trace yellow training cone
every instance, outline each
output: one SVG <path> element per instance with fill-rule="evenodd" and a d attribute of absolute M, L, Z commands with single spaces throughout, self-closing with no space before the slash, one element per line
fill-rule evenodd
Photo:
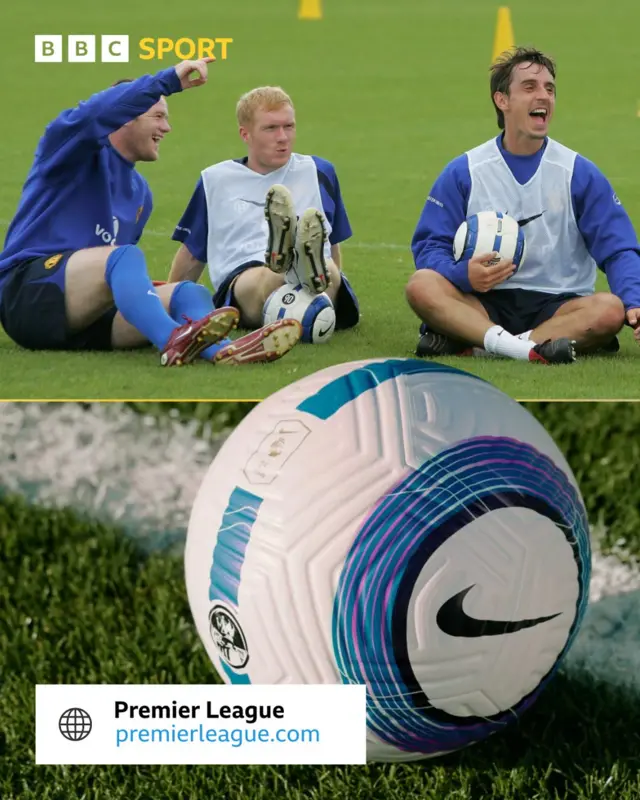
<path fill-rule="evenodd" d="M 502 53 L 515 47 L 515 43 L 510 10 L 508 7 L 499 7 L 493 48 L 492 61 L 495 61 Z"/>
<path fill-rule="evenodd" d="M 298 17 L 300 19 L 317 20 L 322 18 L 322 9 L 321 0 L 300 0 L 300 4 L 299 8 Z"/>

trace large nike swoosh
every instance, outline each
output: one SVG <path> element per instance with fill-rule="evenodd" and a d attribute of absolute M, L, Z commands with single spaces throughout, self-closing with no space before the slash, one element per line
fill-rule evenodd
<path fill-rule="evenodd" d="M 243 202 L 254 205 L 263 207 L 265 205 L 264 201 L 256 201 L 248 199 L 240 198 L 240 201 Z"/>
<path fill-rule="evenodd" d="M 446 601 L 439 609 L 436 618 L 437 625 L 444 633 L 454 637 L 465 638 L 473 638 L 485 636 L 494 636 L 512 633 L 539 625 L 559 616 L 561 612 L 548 616 L 532 619 L 513 621 L 489 620 L 477 619 L 467 615 L 463 609 L 463 602 L 465 597 L 475 585 L 474 584 L 457 593 Z"/>
<path fill-rule="evenodd" d="M 522 227 L 533 221 L 537 219 L 543 215 L 544 211 L 543 212 L 522 220 L 518 220 L 518 224 L 521 228 Z"/>
<path fill-rule="evenodd" d="M 333 330 L 334 324 L 333 326 L 333 322 L 329 327 L 325 329 L 318 332 L 319 337 L 323 337 L 327 334 L 332 330 Z"/>

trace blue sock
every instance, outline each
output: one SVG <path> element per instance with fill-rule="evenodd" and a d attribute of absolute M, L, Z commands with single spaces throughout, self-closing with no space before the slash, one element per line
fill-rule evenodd
<path fill-rule="evenodd" d="M 170 300 L 169 311 L 173 319 L 182 324 L 184 316 L 194 319 L 199 319 L 210 313 L 214 308 L 212 296 L 205 286 L 188 281 L 184 281 L 177 285 Z M 201 353 L 201 357 L 211 361 L 220 349 L 231 343 L 231 339 L 225 338 L 207 348 Z"/>
<path fill-rule="evenodd" d="M 139 247 L 132 245 L 116 247 L 107 259 L 105 279 L 113 295 L 115 305 L 126 321 L 132 325 L 160 350 L 165 347 L 174 329 L 180 326 L 167 313 L 147 273 L 145 258 Z"/>

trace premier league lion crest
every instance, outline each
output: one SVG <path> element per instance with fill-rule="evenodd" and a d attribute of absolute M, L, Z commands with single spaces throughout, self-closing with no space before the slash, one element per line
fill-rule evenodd
<path fill-rule="evenodd" d="M 221 656 L 230 666 L 236 669 L 244 668 L 249 659 L 249 655 L 245 636 L 238 622 L 228 608 L 220 604 L 216 604 L 210 611 L 209 620 L 211 637 Z"/>

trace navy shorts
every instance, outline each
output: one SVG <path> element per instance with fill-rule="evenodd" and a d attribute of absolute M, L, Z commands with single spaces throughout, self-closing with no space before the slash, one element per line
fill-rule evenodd
<path fill-rule="evenodd" d="M 354 327 L 358 323 L 360 316 L 359 304 L 354 291 L 345 275 L 341 272 L 341 284 L 334 305 L 336 316 L 336 330 Z M 225 306 L 237 307 L 232 285 L 234 281 L 242 272 L 253 267 L 264 266 L 263 262 L 252 261 L 238 266 L 227 276 L 214 293 L 213 298 L 214 307 L 219 308 Z"/>
<path fill-rule="evenodd" d="M 552 317 L 562 305 L 569 301 L 581 296 L 574 293 L 567 293 L 555 294 L 523 289 L 516 288 L 512 289 L 492 290 L 485 293 L 474 293 L 475 297 L 481 302 L 490 319 L 493 323 L 502 327 L 509 333 L 516 335 L 534 329 Z"/>
<path fill-rule="evenodd" d="M 3 283 L 0 299 L 0 323 L 9 337 L 17 344 L 25 348 L 35 350 L 112 350 L 111 336 L 113 321 L 117 311 L 115 305 L 82 331 L 71 331 L 67 325 L 64 290 L 65 272 L 67 261 L 74 251 L 64 252 L 27 260 L 14 267 Z"/>

